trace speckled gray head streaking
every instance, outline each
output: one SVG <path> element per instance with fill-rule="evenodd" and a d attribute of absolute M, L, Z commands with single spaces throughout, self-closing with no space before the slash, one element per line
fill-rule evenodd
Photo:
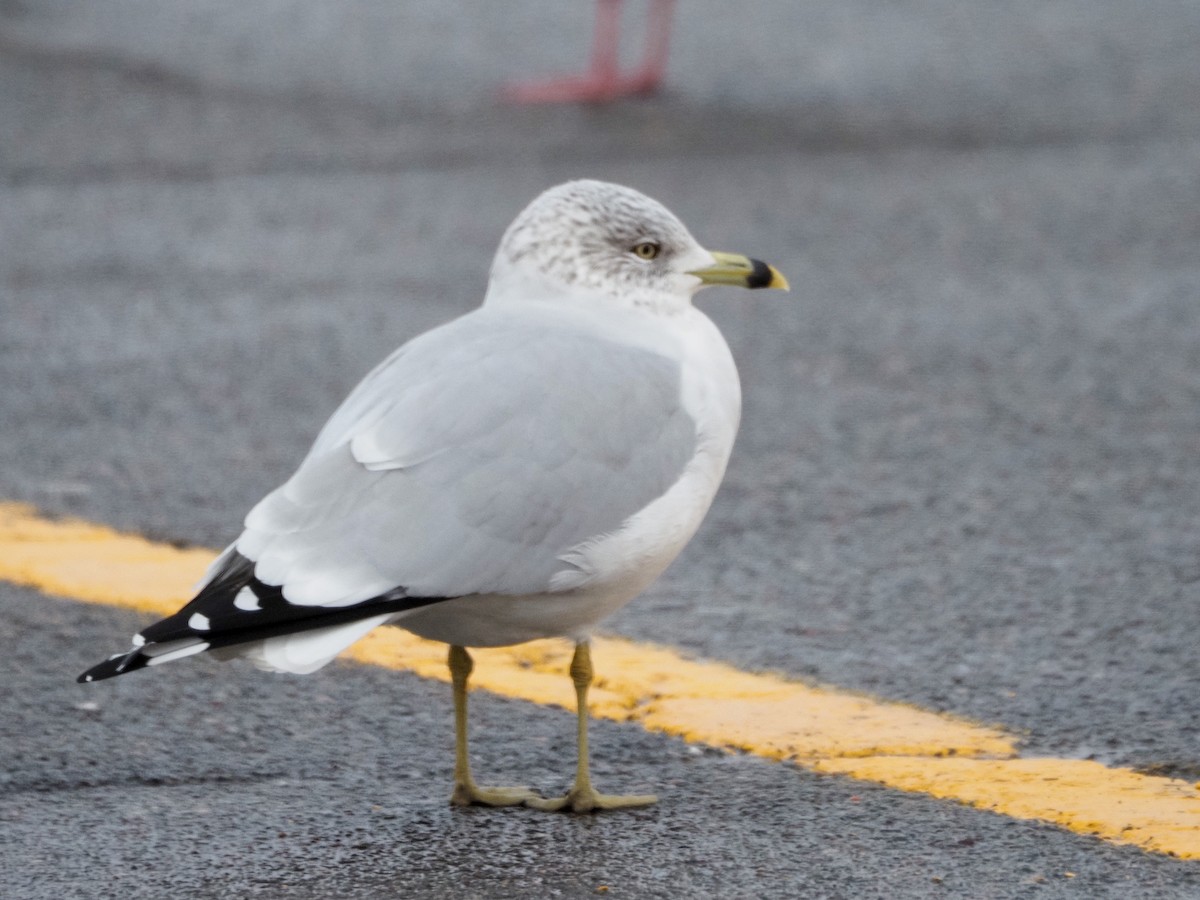
<path fill-rule="evenodd" d="M 658 202 L 629 187 L 591 180 L 576 180 L 548 189 L 523 210 L 504 234 L 496 258 L 496 266 L 519 264 L 533 267 L 562 284 L 619 297 L 649 296 L 670 288 L 676 276 L 690 267 L 699 267 L 710 261 L 707 253 L 674 214 Z M 643 242 L 658 247 L 653 259 L 642 259 L 630 251 Z"/>

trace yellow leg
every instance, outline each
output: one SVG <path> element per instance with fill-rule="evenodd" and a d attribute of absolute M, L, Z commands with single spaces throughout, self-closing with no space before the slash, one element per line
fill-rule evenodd
<path fill-rule="evenodd" d="M 508 806 L 519 805 L 531 799 L 540 799 L 536 793 L 526 787 L 481 787 L 474 782 L 469 764 L 467 729 L 468 717 L 468 680 L 473 668 L 473 662 L 466 649 L 452 644 L 449 651 L 448 663 L 452 676 L 455 716 L 456 749 L 455 762 L 455 784 L 450 803 L 466 807 L 473 804 L 492 806 Z"/>
<path fill-rule="evenodd" d="M 563 797 L 550 799 L 534 798 L 525 801 L 525 805 L 536 809 L 550 811 L 566 810 L 577 812 L 645 806 L 658 802 L 656 795 L 606 795 L 597 793 L 592 786 L 590 777 L 588 739 L 588 718 L 587 695 L 593 676 L 589 643 L 581 642 L 576 645 L 570 668 L 570 673 L 576 689 L 577 701 L 578 754 L 575 781 L 570 791 Z"/>

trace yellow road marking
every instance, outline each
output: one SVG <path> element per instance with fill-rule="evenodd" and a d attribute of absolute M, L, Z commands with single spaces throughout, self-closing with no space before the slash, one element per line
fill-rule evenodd
<path fill-rule="evenodd" d="M 1017 757 L 1016 737 L 1000 729 L 832 688 L 803 685 L 776 675 L 746 673 L 724 664 L 690 660 L 669 649 L 608 637 L 593 643 L 599 679 L 592 694 L 593 714 L 719 747 L 731 748 L 905 790 L 953 800 L 1017 818 L 1045 820 L 1081 833 L 1189 859 L 1200 859 L 1200 790 L 1187 781 L 1145 775 L 1084 760 Z M 187 600 L 214 554 L 209 550 L 182 550 L 78 520 L 51 521 L 21 504 L 0 504 L 0 579 L 80 601 L 129 608 L 161 616 L 172 613 Z M 541 641 L 512 648 L 478 651 L 473 685 L 507 696 L 571 709 L 574 691 L 566 674 L 569 650 L 565 642 Z M 410 671 L 446 681 L 445 645 L 424 641 L 398 629 L 379 629 L 348 650 L 345 656 L 362 663 Z M 113 646 L 100 652 L 122 650 L 116 635 Z"/>

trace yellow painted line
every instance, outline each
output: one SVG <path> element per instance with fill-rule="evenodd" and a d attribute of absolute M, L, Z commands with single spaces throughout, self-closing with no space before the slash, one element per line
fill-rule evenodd
<path fill-rule="evenodd" d="M 1145 775 L 1084 760 L 1018 757 L 1015 737 L 1001 729 L 837 689 L 800 684 L 778 675 L 747 673 L 724 664 L 691 660 L 667 648 L 607 637 L 593 642 L 598 681 L 592 693 L 593 714 L 714 746 L 741 750 L 805 767 L 953 800 L 1013 817 L 1053 822 L 1070 830 L 1189 859 L 1200 859 L 1200 790 L 1187 781 Z M 180 549 L 77 520 L 49 520 L 20 504 L 0 504 L 0 579 L 84 602 L 129 608 L 161 617 L 185 604 L 214 554 L 211 550 Z M 570 649 L 564 641 L 542 641 L 511 648 L 477 651 L 473 685 L 507 696 L 571 709 L 574 694 L 566 671 Z M 345 653 L 349 659 L 447 681 L 445 645 L 419 639 L 399 629 L 378 629 Z M 98 648 L 100 654 L 120 649 L 121 636 L 114 635 L 114 646 Z"/>
<path fill-rule="evenodd" d="M 898 758 L 830 759 L 814 761 L 812 768 L 823 772 L 836 773 L 961 802 L 1017 818 L 1048 820 L 1074 831 L 1189 859 L 1200 859 L 1200 793 L 1194 784 L 1180 780 L 1143 775 L 1128 769 L 1106 767 L 1097 762 L 1077 759 L 1032 758 L 1028 759 Z"/>

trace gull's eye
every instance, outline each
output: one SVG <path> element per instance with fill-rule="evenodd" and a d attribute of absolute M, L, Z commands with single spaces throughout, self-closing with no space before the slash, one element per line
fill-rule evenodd
<path fill-rule="evenodd" d="M 634 255 L 643 260 L 652 260 L 656 258 L 661 251 L 661 246 L 655 242 L 647 241 L 636 243 L 630 250 Z"/>

